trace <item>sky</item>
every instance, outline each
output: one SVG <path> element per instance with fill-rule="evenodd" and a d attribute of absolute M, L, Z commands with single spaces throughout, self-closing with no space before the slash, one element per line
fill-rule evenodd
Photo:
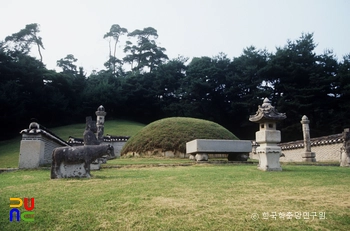
<path fill-rule="evenodd" d="M 108 40 L 102 38 L 113 24 L 118 24 L 130 31 L 151 27 L 155 28 L 159 32 L 157 42 L 159 46 L 166 48 L 166 53 L 170 59 L 176 58 L 180 55 L 189 58 L 206 56 L 213 57 L 223 52 L 230 58 L 239 57 L 245 48 L 253 45 L 258 49 L 265 49 L 271 52 L 275 52 L 277 47 L 284 47 L 289 39 L 293 41 L 300 38 L 303 33 L 314 33 L 314 40 L 317 45 L 315 52 L 321 55 L 327 48 L 332 50 L 340 61 L 345 55 L 350 53 L 350 0 L 147 0 L 16 0 L 0 0 L 0 40 L 23 29 L 28 24 L 37 22 L 40 26 L 40 32 L 45 50 L 42 51 L 44 63 L 48 69 L 60 70 L 56 65 L 56 61 L 72 53 L 78 60 L 76 66 L 83 66 L 85 71 L 90 74 L 92 70 L 100 71 L 104 69 L 103 64 L 107 61 L 109 54 Z M 124 57 L 123 50 L 126 38 L 120 41 L 117 52 L 118 57 Z M 31 55 L 39 58 L 37 50 L 33 46 Z"/>

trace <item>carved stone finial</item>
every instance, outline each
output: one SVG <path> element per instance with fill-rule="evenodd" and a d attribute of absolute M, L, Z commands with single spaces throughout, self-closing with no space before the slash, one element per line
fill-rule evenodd
<path fill-rule="evenodd" d="M 40 127 L 40 125 L 36 122 L 31 122 L 29 126 L 29 129 L 39 129 Z"/>
<path fill-rule="evenodd" d="M 96 113 L 95 111 L 96 116 L 106 116 L 107 112 L 106 114 L 105 109 L 101 104 L 97 109 Z"/>
<path fill-rule="evenodd" d="M 267 107 L 271 106 L 271 101 L 267 98 L 266 97 L 263 101 L 262 107 Z"/>
<path fill-rule="evenodd" d="M 98 111 L 105 111 L 105 107 L 104 109 L 103 105 L 100 105 L 97 110 Z"/>
<path fill-rule="evenodd" d="M 302 118 L 302 120 L 300 121 L 302 124 L 306 124 L 307 123 L 308 125 L 309 121 L 308 118 L 305 114 Z"/>

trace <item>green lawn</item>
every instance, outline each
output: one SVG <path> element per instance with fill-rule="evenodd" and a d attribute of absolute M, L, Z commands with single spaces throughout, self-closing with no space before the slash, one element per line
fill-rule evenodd
<path fill-rule="evenodd" d="M 173 159 L 152 159 L 139 158 L 135 159 L 122 159 L 114 160 L 99 171 L 94 171 L 92 179 L 65 179 L 51 180 L 49 169 L 6 172 L 0 175 L 0 230 L 348 230 L 350 226 L 350 194 L 349 190 L 350 180 L 350 169 L 331 166 L 305 166 L 283 165 L 283 172 L 261 172 L 252 164 L 234 165 L 196 164 L 189 166 L 152 167 L 155 163 L 173 164 L 178 162 Z M 10 197 L 35 198 L 34 222 L 9 222 Z M 113 168 L 113 163 L 128 167 Z M 137 166 L 141 164 L 147 164 L 141 168 Z M 287 219 L 290 212 L 293 216 Z M 277 215 L 275 220 L 273 214 Z"/>
<path fill-rule="evenodd" d="M 0 230 L 136 230 L 349 230 L 350 224 L 350 168 L 343 168 L 336 166 L 319 166 L 283 164 L 283 172 L 262 172 L 256 169 L 256 163 L 249 164 L 219 164 L 215 162 L 198 164 L 187 159 L 163 158 L 122 158 L 108 161 L 100 171 L 93 171 L 92 179 L 50 179 L 50 171 L 47 167 L 35 170 L 20 170 L 0 173 Z M 19 221 L 9 222 L 10 201 L 12 197 L 25 198 L 35 198 L 34 222 Z M 0 142 L 0 168 L 17 167 L 20 137 L 12 140 Z M 126 121 L 107 121 L 105 134 L 118 135 L 133 135 L 145 125 Z M 82 138 L 85 124 L 80 124 L 51 129 L 65 140 L 70 135 Z M 22 215 L 25 210 L 21 207 Z"/>
<path fill-rule="evenodd" d="M 17 168 L 18 166 L 19 157 L 20 143 L 21 138 L 20 136 L 18 137 L 10 140 L 0 141 L 0 168 Z"/>

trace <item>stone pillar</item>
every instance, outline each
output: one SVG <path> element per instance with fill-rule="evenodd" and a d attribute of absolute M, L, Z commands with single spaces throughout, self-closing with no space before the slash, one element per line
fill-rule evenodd
<path fill-rule="evenodd" d="M 309 126 L 309 121 L 307 116 L 305 114 L 302 118 L 302 120 L 300 121 L 302 125 L 303 134 L 304 144 L 304 151 L 302 154 L 303 162 L 316 162 L 315 156 L 315 152 L 311 152 L 310 131 Z"/>
<path fill-rule="evenodd" d="M 105 108 L 101 105 L 100 105 L 95 113 L 97 117 L 96 124 L 97 128 L 97 132 L 96 137 L 98 141 L 103 142 L 104 129 L 104 125 L 105 117 L 107 113 L 105 112 Z"/>
<path fill-rule="evenodd" d="M 346 129 L 344 129 L 343 135 L 344 143 L 343 141 L 343 146 L 341 151 L 341 155 L 340 166 L 343 167 L 350 167 L 350 129 L 348 128 Z"/>

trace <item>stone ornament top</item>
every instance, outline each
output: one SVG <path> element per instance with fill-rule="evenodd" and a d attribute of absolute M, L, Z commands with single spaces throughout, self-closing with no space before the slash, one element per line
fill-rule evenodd
<path fill-rule="evenodd" d="M 107 112 L 106 114 L 105 109 L 101 104 L 97 109 L 97 111 L 95 112 L 97 116 L 106 116 Z"/>
<path fill-rule="evenodd" d="M 30 124 L 28 129 L 24 129 L 19 133 L 21 134 L 25 133 L 26 134 L 30 133 L 32 134 L 36 134 L 41 132 L 42 130 L 40 129 L 40 125 L 38 123 L 34 122 L 30 123 Z"/>
<path fill-rule="evenodd" d="M 301 124 L 308 124 L 309 122 L 308 117 L 305 115 L 302 117 Z"/>
<path fill-rule="evenodd" d="M 278 121 L 283 120 L 287 118 L 285 113 L 280 113 L 276 110 L 274 106 L 272 106 L 270 100 L 267 98 L 265 98 L 262 105 L 260 106 L 259 104 L 258 109 L 255 115 L 250 115 L 249 120 L 252 122 L 260 123 L 264 121 Z"/>

